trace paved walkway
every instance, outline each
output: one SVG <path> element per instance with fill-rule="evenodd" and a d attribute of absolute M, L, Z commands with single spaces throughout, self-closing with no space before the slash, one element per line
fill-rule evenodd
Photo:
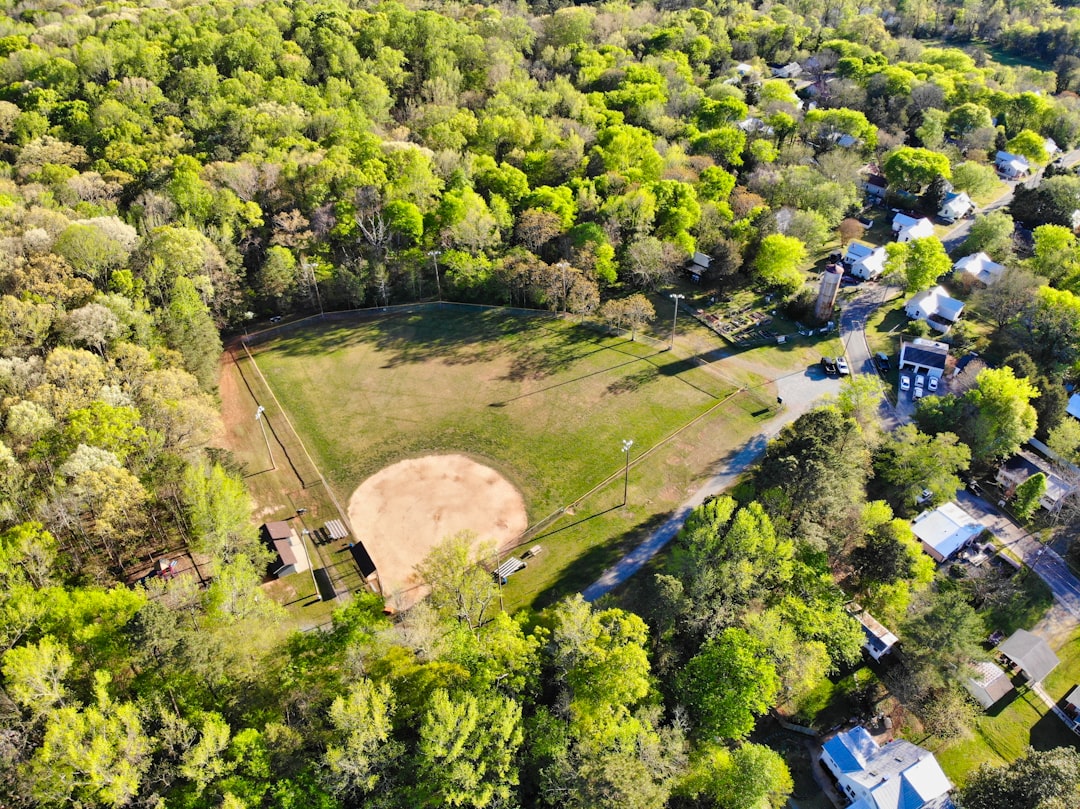
<path fill-rule="evenodd" d="M 582 593 L 586 601 L 594 601 L 622 584 L 638 571 L 676 536 L 692 510 L 712 496 L 720 493 L 734 485 L 739 477 L 753 465 L 764 451 L 768 441 L 786 425 L 814 407 L 822 397 L 836 396 L 840 386 L 839 379 L 826 378 L 816 364 L 804 372 L 796 372 L 773 380 L 779 395 L 785 403 L 782 410 L 764 430 L 732 454 L 724 463 L 724 471 L 712 477 L 678 508 L 655 532 L 606 571 Z"/>

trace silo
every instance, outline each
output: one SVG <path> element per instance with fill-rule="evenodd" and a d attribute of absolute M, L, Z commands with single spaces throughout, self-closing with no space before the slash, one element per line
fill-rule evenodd
<path fill-rule="evenodd" d="M 830 265 L 822 275 L 819 293 L 815 306 L 815 317 L 821 322 L 827 321 L 831 318 L 843 273 L 841 265 Z"/>

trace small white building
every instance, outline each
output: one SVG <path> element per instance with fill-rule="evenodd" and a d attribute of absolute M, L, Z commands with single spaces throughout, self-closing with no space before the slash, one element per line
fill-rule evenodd
<path fill-rule="evenodd" d="M 865 637 L 863 648 L 875 661 L 879 661 L 899 644 L 899 638 L 885 627 L 859 605 L 852 603 L 847 609 L 849 613 L 859 621 L 863 629 Z"/>
<path fill-rule="evenodd" d="M 1030 174 L 1031 166 L 1027 158 L 1004 151 L 997 151 L 995 158 L 995 166 L 1002 175 L 1009 179 L 1017 179 Z"/>
<path fill-rule="evenodd" d="M 983 252 L 965 256 L 954 263 L 954 271 L 962 273 L 964 278 L 970 282 L 990 286 L 998 280 L 1007 267 L 991 260 L 989 256 Z"/>
<path fill-rule="evenodd" d="M 880 747 L 861 725 L 851 730 L 837 734 L 823 745 L 821 760 L 837 779 L 839 788 L 851 802 L 849 809 L 943 809 L 950 806 L 949 794 L 952 786 L 932 753 L 906 740 L 896 739 Z"/>
<path fill-rule="evenodd" d="M 712 261 L 711 257 L 699 251 L 695 251 L 687 268 L 688 273 L 696 284 L 709 269 Z"/>
<path fill-rule="evenodd" d="M 752 75 L 757 72 L 753 66 L 747 63 L 739 63 L 735 65 L 734 70 L 739 77 L 744 77 Z"/>
<path fill-rule="evenodd" d="M 995 479 L 1001 487 L 1006 498 L 1011 498 L 1019 486 L 1033 476 L 1041 472 L 1046 476 L 1046 489 L 1039 502 L 1040 507 L 1052 513 L 1057 512 L 1062 506 L 1066 498 L 1076 491 L 1076 487 L 1061 477 L 1050 463 L 1029 452 L 1022 450 L 1004 461 L 998 469 Z"/>
<path fill-rule="evenodd" d="M 874 201 L 880 202 L 885 198 L 887 190 L 887 181 L 883 175 L 871 173 L 867 175 L 862 184 L 863 189 L 868 197 Z"/>
<path fill-rule="evenodd" d="M 964 680 L 963 686 L 980 705 L 985 711 L 989 709 L 1013 690 L 1011 679 L 999 666 L 989 661 L 979 661 L 969 665 L 974 672 Z"/>
<path fill-rule="evenodd" d="M 968 195 L 964 192 L 946 194 L 941 207 L 938 212 L 938 216 L 946 222 L 951 223 L 966 216 L 975 209 L 974 204 Z"/>
<path fill-rule="evenodd" d="M 892 229 L 897 242 L 905 243 L 917 239 L 930 237 L 935 235 L 933 224 L 927 217 L 915 218 L 899 212 L 894 218 L 892 224 Z"/>
<path fill-rule="evenodd" d="M 965 511 L 956 502 L 949 502 L 931 511 L 924 511 L 916 517 L 912 524 L 912 531 L 921 542 L 923 550 L 937 562 L 941 563 L 947 560 L 983 532 L 984 528 L 981 523 Z"/>
<path fill-rule="evenodd" d="M 884 271 L 887 254 L 884 247 L 875 247 L 862 242 L 852 241 L 848 245 L 842 261 L 847 268 L 851 275 L 867 280 L 871 280 L 881 275 Z"/>
<path fill-rule="evenodd" d="M 945 370 L 949 354 L 949 345 L 924 338 L 916 338 L 911 341 L 902 341 L 899 356 L 899 369 L 901 373 L 923 374 L 929 377 L 941 378 Z"/>
<path fill-rule="evenodd" d="M 909 318 L 927 321 L 932 328 L 943 333 L 947 332 L 963 313 L 964 303 L 949 296 L 943 287 L 939 286 L 932 289 L 923 291 L 913 296 L 905 305 L 905 312 Z"/>
<path fill-rule="evenodd" d="M 273 565 L 273 575 L 278 578 L 309 570 L 310 564 L 304 543 L 289 523 L 285 521 L 267 522 L 263 527 L 264 537 L 274 549 L 278 557 L 277 564 Z"/>

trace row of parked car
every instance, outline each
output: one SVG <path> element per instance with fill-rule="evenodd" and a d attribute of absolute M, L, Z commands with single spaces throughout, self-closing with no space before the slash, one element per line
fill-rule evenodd
<path fill-rule="evenodd" d="M 923 374 L 918 374 L 914 376 L 914 389 L 911 396 L 915 399 L 919 399 L 923 397 L 927 391 L 932 392 L 937 391 L 939 384 L 939 379 L 932 376 L 928 378 Z M 912 389 L 912 376 L 909 374 L 901 374 L 899 382 L 901 391 L 907 391 Z"/>
<path fill-rule="evenodd" d="M 821 358 L 821 364 L 825 373 L 830 376 L 841 375 L 850 375 L 850 370 L 845 358 L 841 355 L 834 358 L 824 357 Z"/>

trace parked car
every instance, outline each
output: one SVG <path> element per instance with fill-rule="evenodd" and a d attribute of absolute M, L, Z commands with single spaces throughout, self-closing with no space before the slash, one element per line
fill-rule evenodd
<path fill-rule="evenodd" d="M 839 374 L 842 375 L 849 375 L 850 371 L 846 360 L 842 355 L 835 358 L 835 364 Z"/>
<path fill-rule="evenodd" d="M 972 494 L 978 496 L 982 496 L 983 492 L 982 488 L 979 483 L 975 480 L 969 480 L 966 484 L 966 489 Z"/>
<path fill-rule="evenodd" d="M 924 388 L 920 387 L 916 387 L 913 392 L 913 398 L 917 400 L 923 398 L 925 393 Z"/>
<path fill-rule="evenodd" d="M 922 374 L 918 374 L 915 379 L 915 388 L 925 388 L 926 377 Z"/>
<path fill-rule="evenodd" d="M 906 391 L 910 389 L 911 385 L 911 377 L 903 374 L 900 378 L 900 388 L 902 391 Z"/>
<path fill-rule="evenodd" d="M 879 352 L 874 356 L 874 361 L 877 368 L 881 373 L 887 373 L 890 369 L 890 364 L 888 355 L 883 352 Z"/>
<path fill-rule="evenodd" d="M 931 501 L 933 497 L 933 493 L 928 489 L 923 489 L 919 496 L 916 499 L 916 505 L 921 506 Z"/>
<path fill-rule="evenodd" d="M 821 362 L 824 372 L 828 375 L 834 375 L 838 373 L 836 365 L 833 360 L 827 357 L 822 357 Z"/>
<path fill-rule="evenodd" d="M 928 380 L 927 389 L 932 392 L 937 391 L 939 383 L 939 378 L 931 376 Z"/>

